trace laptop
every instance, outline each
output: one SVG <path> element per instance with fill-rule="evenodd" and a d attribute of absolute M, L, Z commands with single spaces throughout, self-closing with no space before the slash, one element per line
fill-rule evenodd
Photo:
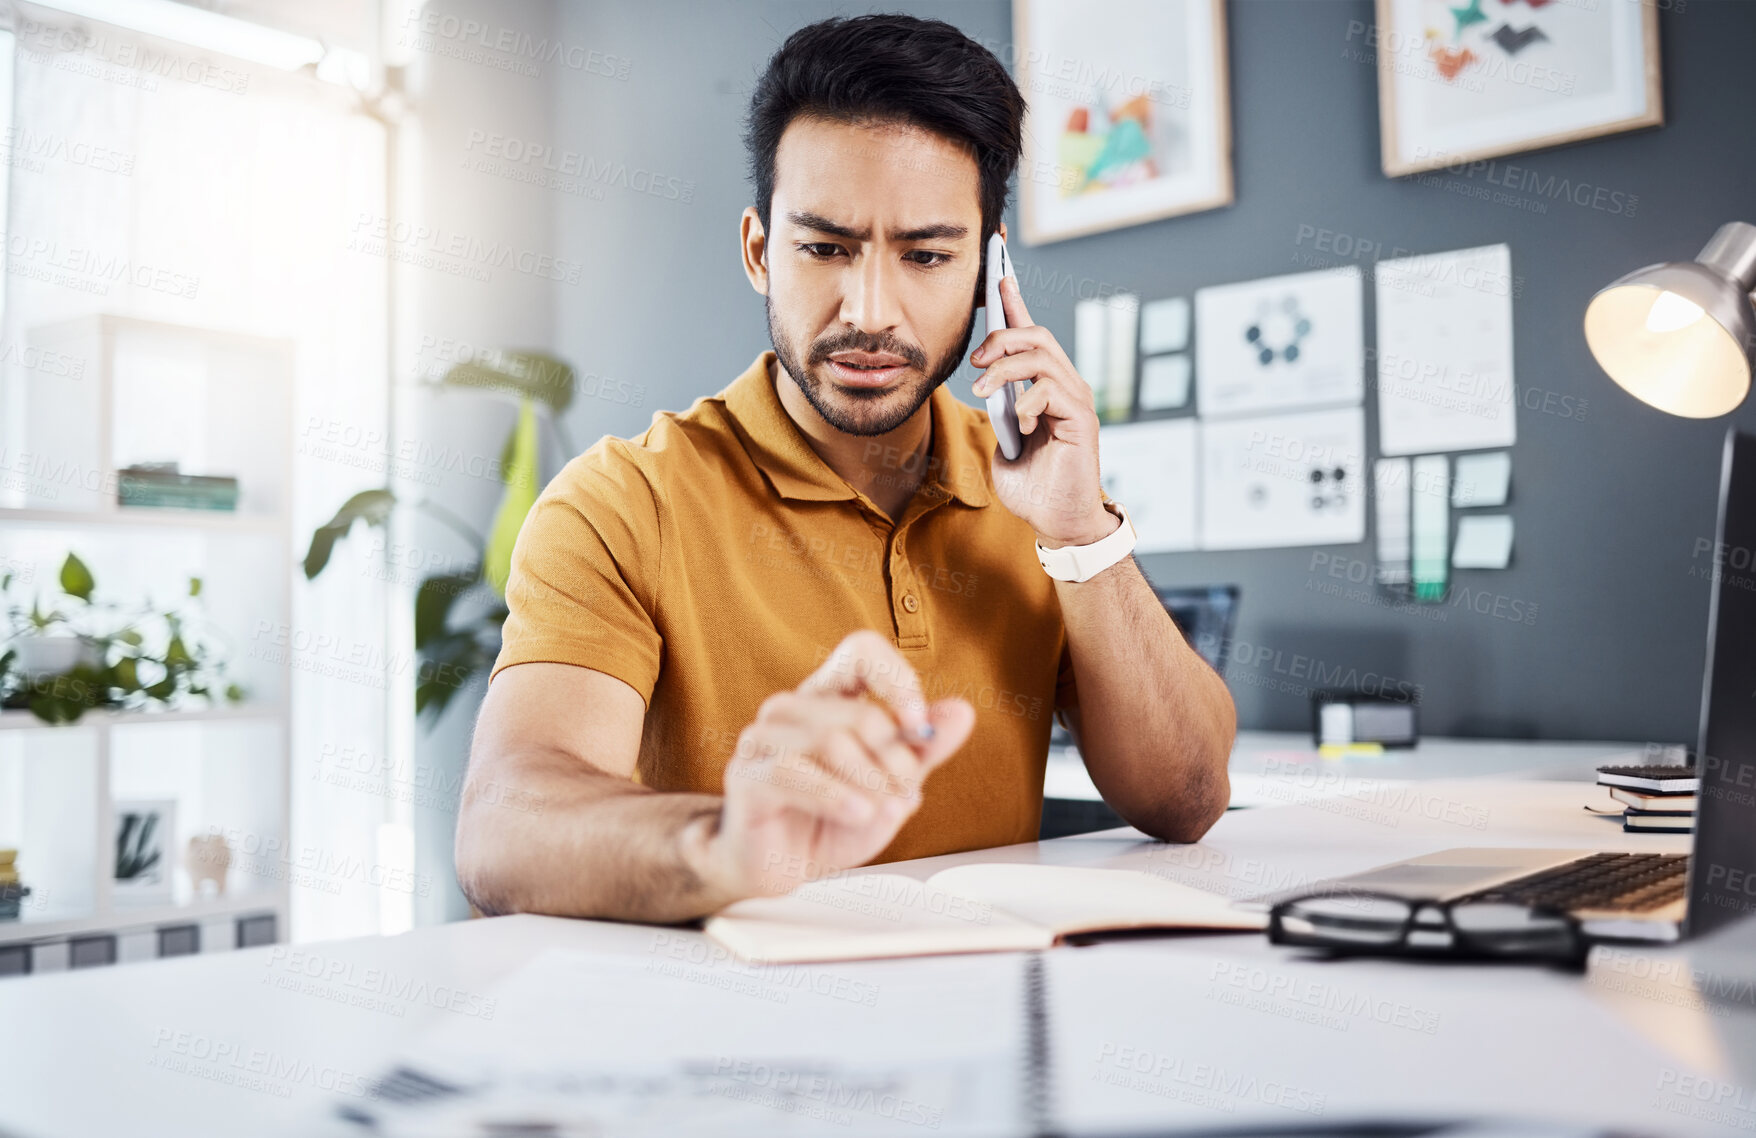
<path fill-rule="evenodd" d="M 1756 435 L 1727 432 L 1721 478 L 1712 591 L 1696 767 L 1700 780 L 1693 854 L 1628 853 L 1585 850 L 1467 848 L 1445 850 L 1256 901 L 1263 907 L 1298 895 L 1373 893 L 1438 902 L 1472 899 L 1536 905 L 1573 914 L 1588 940 L 1665 941 L 1703 935 L 1756 910 L 1756 563 Z"/>
<path fill-rule="evenodd" d="M 1156 594 L 1186 639 L 1199 655 L 1223 677 L 1235 624 L 1240 592 L 1235 584 L 1192 587 L 1155 587 Z"/>

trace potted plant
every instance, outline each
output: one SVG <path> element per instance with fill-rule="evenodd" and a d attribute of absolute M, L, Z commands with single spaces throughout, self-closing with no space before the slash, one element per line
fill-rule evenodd
<path fill-rule="evenodd" d="M 518 416 L 502 450 L 500 471 L 505 490 L 486 537 L 438 503 L 426 498 L 407 503 L 447 525 L 473 547 L 476 562 L 462 571 L 424 577 L 416 591 L 414 635 L 419 668 L 415 693 L 417 714 L 425 715 L 430 726 L 459 691 L 494 662 L 507 612 L 504 596 L 514 542 L 541 486 L 537 413 L 542 408 L 565 453 L 574 453 L 559 418 L 574 398 L 575 370 L 561 359 L 535 352 L 503 351 L 485 354 L 451 367 L 439 382 L 440 389 L 476 389 L 509 394 L 518 400 Z M 346 500 L 331 520 L 314 531 L 303 566 L 307 579 L 314 579 L 328 565 L 334 547 L 358 521 L 373 527 L 385 527 L 399 502 L 390 488 L 365 490 Z"/>
<path fill-rule="evenodd" d="M 62 595 L 47 607 L 35 596 L 27 607 L 11 599 L 13 574 L 0 574 L 0 594 L 6 594 L 10 633 L 0 653 L 0 709 L 27 709 L 48 724 L 72 723 L 89 709 L 133 710 L 177 706 L 189 700 L 236 702 L 245 694 L 238 685 L 225 682 L 223 662 L 203 634 L 195 607 L 202 585 L 200 577 L 188 578 L 189 609 L 157 609 L 149 603 L 132 608 L 95 598 L 96 584 L 89 567 L 71 551 L 62 563 L 58 580 Z"/>

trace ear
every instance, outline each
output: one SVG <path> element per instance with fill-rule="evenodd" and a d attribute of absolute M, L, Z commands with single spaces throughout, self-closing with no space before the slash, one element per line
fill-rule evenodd
<path fill-rule="evenodd" d="M 743 212 L 741 220 L 741 244 L 744 270 L 753 289 L 761 295 L 768 296 L 768 269 L 766 263 L 766 236 L 760 220 L 754 207 L 747 207 Z"/>
<path fill-rule="evenodd" d="M 1005 223 L 1003 220 L 999 222 L 997 230 L 1002 239 L 1009 242 L 1008 231 Z"/>

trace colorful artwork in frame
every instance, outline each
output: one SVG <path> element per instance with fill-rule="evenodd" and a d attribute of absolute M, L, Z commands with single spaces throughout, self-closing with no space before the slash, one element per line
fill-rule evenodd
<path fill-rule="evenodd" d="M 1556 146 L 1663 123 L 1656 5 L 1640 0 L 1605 0 L 1590 4 L 1552 0 L 1377 0 L 1377 24 L 1368 37 L 1376 53 L 1379 78 L 1382 165 L 1386 175 L 1397 176 Z"/>
<path fill-rule="evenodd" d="M 1027 243 L 1041 244 L 1226 205 L 1233 200 L 1225 12 L 1222 0 L 1014 0 L 1015 76 L 1029 104 L 1020 179 L 1022 232 Z"/>

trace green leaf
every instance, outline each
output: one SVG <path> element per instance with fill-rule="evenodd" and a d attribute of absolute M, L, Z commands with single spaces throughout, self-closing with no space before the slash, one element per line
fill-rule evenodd
<path fill-rule="evenodd" d="M 89 569 L 76 555 L 70 552 L 67 556 L 60 571 L 60 583 L 64 592 L 69 595 L 89 603 L 95 582 Z"/>
<path fill-rule="evenodd" d="M 327 565 L 336 542 L 348 533 L 355 521 L 363 521 L 372 526 L 381 526 L 386 523 L 396 503 L 394 495 L 388 490 L 367 490 L 354 495 L 340 508 L 329 522 L 314 531 L 303 565 L 306 579 L 314 579 Z"/>
<path fill-rule="evenodd" d="M 479 566 L 466 573 L 433 576 L 424 579 L 416 593 L 414 631 L 415 645 L 418 651 L 446 634 L 450 612 L 457 598 L 482 579 Z"/>
<path fill-rule="evenodd" d="M 131 647 L 139 648 L 143 642 L 143 636 L 137 629 L 129 627 L 116 634 L 116 640 Z"/>
<path fill-rule="evenodd" d="M 574 396 L 575 372 L 571 366 L 559 358 L 538 352 L 518 351 L 494 351 L 453 366 L 440 381 L 444 387 L 498 390 L 541 401 L 558 415 L 570 405 Z"/>
<path fill-rule="evenodd" d="M 132 657 L 123 657 L 112 667 L 112 675 L 115 685 L 127 693 L 139 691 L 141 686 L 138 675 L 138 667 L 136 659 Z"/>
<path fill-rule="evenodd" d="M 29 710 L 39 719 L 51 725 L 64 725 L 76 722 L 83 713 L 83 707 L 75 701 L 61 699 L 51 695 L 40 694 L 31 696 Z"/>
<path fill-rule="evenodd" d="M 536 500 L 538 491 L 538 442 L 534 408 L 528 399 L 521 403 L 519 419 L 514 431 L 514 443 L 511 462 L 503 469 L 507 488 L 489 534 L 483 563 L 484 576 L 499 595 L 504 596 L 514 544 L 525 519 Z"/>
<path fill-rule="evenodd" d="M 494 654 L 470 631 L 453 631 L 429 644 L 427 650 L 419 652 L 420 666 L 415 695 L 417 714 L 429 714 L 429 725 L 437 720 L 451 700 L 478 673 L 491 665 Z"/>
<path fill-rule="evenodd" d="M 227 684 L 224 694 L 226 701 L 234 703 L 241 702 L 245 697 L 245 691 L 241 686 L 235 683 Z"/>
<path fill-rule="evenodd" d="M 168 644 L 164 658 L 167 669 L 187 668 L 193 660 L 184 642 L 180 636 L 173 636 Z"/>
<path fill-rule="evenodd" d="M 189 580 L 189 597 L 200 597 L 203 584 L 201 577 L 191 577 Z"/>

